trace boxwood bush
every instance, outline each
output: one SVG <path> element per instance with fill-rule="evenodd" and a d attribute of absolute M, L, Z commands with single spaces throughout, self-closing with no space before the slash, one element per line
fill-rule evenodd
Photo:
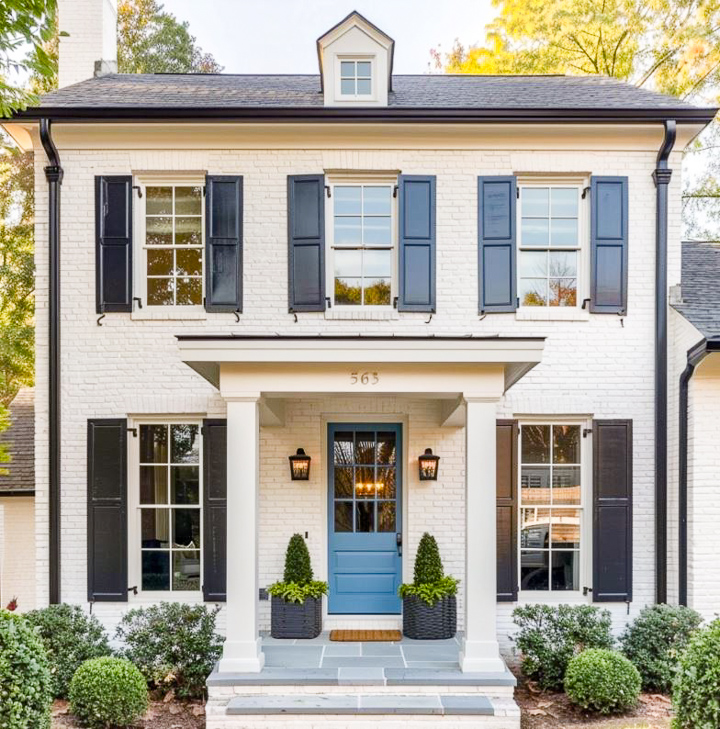
<path fill-rule="evenodd" d="M 585 709 L 603 714 L 622 712 L 634 706 L 637 702 L 641 687 L 641 677 L 634 665 L 620 653 L 604 649 L 588 649 L 575 656 L 568 665 L 564 681 L 565 691 L 571 702 Z"/>
<path fill-rule="evenodd" d="M 25 613 L 25 617 L 36 629 L 39 634 L 47 652 L 52 680 L 53 695 L 57 698 L 65 698 L 74 672 L 86 660 L 111 654 L 107 636 L 100 622 L 93 616 L 87 616 L 79 606 L 60 604 Z"/>
<path fill-rule="evenodd" d="M 639 670 L 645 690 L 668 693 L 681 656 L 688 644 L 692 634 L 700 625 L 703 619 L 697 612 L 687 607 L 662 604 L 645 607 L 637 617 L 625 630 L 621 639 L 622 649 L 625 654 Z"/>
<path fill-rule="evenodd" d="M 680 660 L 679 668 L 673 683 L 673 704 L 676 714 L 673 724 L 674 729 L 717 729 L 720 725 L 720 619 L 716 619 L 710 625 L 695 632 Z"/>
<path fill-rule="evenodd" d="M 100 729 L 110 726 L 125 727 L 132 724 L 147 711 L 148 699 L 147 685 L 143 676 L 133 664 L 124 659 L 109 657 L 101 657 L 85 661 L 76 671 L 71 680 L 69 690 L 70 708 L 72 712 L 85 726 Z"/>
<path fill-rule="evenodd" d="M 521 665 L 523 673 L 529 678 L 536 681 L 545 690 L 562 690 L 565 672 L 570 661 L 575 655 L 588 648 L 610 649 L 614 646 L 611 631 L 611 617 L 609 611 L 586 605 L 564 605 L 554 606 L 539 604 L 516 607 L 513 613 L 513 619 L 519 630 L 513 639 L 521 654 Z"/>
<path fill-rule="evenodd" d="M 21 616 L 6 610 L 0 610 L 0 728 L 9 729 L 50 729 L 50 709 L 52 700 L 51 681 L 47 658 L 43 644 L 31 625 Z"/>
<path fill-rule="evenodd" d="M 172 689 L 179 698 L 198 698 L 204 695 L 205 681 L 221 654 L 223 638 L 216 633 L 215 628 L 219 607 L 209 608 L 203 605 L 191 605 L 176 603 L 162 603 L 155 605 L 131 610 L 124 615 L 116 631 L 116 637 L 123 645 L 120 654 L 137 666 L 151 687 L 163 694 Z"/>

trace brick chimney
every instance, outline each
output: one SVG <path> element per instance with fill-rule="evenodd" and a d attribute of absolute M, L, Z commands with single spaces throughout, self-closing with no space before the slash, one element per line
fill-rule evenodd
<path fill-rule="evenodd" d="M 60 37 L 59 52 L 59 84 L 60 88 L 100 75 L 117 72 L 117 0 L 58 0 L 59 30 L 69 35 Z"/>

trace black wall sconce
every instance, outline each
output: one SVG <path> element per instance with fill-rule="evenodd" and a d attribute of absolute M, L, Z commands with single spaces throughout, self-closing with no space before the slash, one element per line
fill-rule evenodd
<path fill-rule="evenodd" d="M 433 455 L 431 448 L 426 448 L 424 454 L 419 457 L 419 478 L 421 481 L 428 480 L 437 480 L 440 456 Z"/>
<path fill-rule="evenodd" d="M 299 480 L 304 481 L 309 480 L 311 457 L 305 454 L 304 448 L 298 448 L 296 454 L 289 456 L 291 478 L 294 482 Z"/>

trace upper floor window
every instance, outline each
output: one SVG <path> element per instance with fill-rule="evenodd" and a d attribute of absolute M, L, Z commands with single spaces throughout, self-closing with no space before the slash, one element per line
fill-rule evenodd
<path fill-rule="evenodd" d="M 368 60 L 340 60 L 340 91 L 342 96 L 347 97 L 370 97 L 372 94 L 372 62 Z"/>
<path fill-rule="evenodd" d="M 391 305 L 394 289 L 395 234 L 393 184 L 335 184 L 331 186 L 332 196 L 332 219 L 329 229 L 330 256 L 329 271 L 332 277 L 333 306 L 374 307 Z"/>
<path fill-rule="evenodd" d="M 141 228 L 139 239 L 142 243 L 141 267 L 144 292 L 143 300 L 149 306 L 203 306 L 204 210 L 202 180 L 148 180 L 141 188 L 143 194 L 144 212 L 139 221 Z"/>
<path fill-rule="evenodd" d="M 583 214 L 581 202 L 582 186 L 562 184 L 544 185 L 528 185 L 519 186 L 519 212 L 518 293 L 520 306 L 571 307 L 577 306 L 581 298 L 578 293 L 583 265 Z"/>

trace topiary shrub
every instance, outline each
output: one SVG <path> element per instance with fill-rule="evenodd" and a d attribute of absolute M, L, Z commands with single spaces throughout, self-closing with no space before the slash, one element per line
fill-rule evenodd
<path fill-rule="evenodd" d="M 130 662 L 124 659 L 109 657 L 102 657 L 88 660 L 81 664 L 72 677 L 69 688 L 70 710 L 87 727 L 102 729 L 108 726 L 125 727 L 132 724 L 147 711 L 148 694 L 146 681 L 138 669 Z"/>
<path fill-rule="evenodd" d="M 620 653 L 604 649 L 588 649 L 576 656 L 569 662 L 564 681 L 565 691 L 571 702 L 585 709 L 603 714 L 623 712 L 636 704 L 641 688 L 641 677 L 634 665 Z"/>
<path fill-rule="evenodd" d="M 221 654 L 223 639 L 215 630 L 218 607 L 210 609 L 203 605 L 191 605 L 176 603 L 161 603 L 152 606 L 130 610 L 123 617 L 116 630 L 116 639 L 123 644 L 120 654 L 136 665 L 152 688 L 163 694 L 172 689 L 179 698 L 195 698 L 204 696 L 205 681 Z"/>
<path fill-rule="evenodd" d="M 424 584 L 435 583 L 441 580 L 445 576 L 437 540 L 427 532 L 423 534 L 419 543 L 414 566 L 414 584 Z"/>
<path fill-rule="evenodd" d="M 586 605 L 564 605 L 554 606 L 538 604 L 516 607 L 513 613 L 513 620 L 519 630 L 513 639 L 522 656 L 521 669 L 527 677 L 538 682 L 541 688 L 547 690 L 562 690 L 563 682 L 568 664 L 573 657 L 588 648 L 612 649 L 611 618 L 609 611 Z"/>
<path fill-rule="evenodd" d="M 9 729 L 50 729 L 50 709 L 52 701 L 51 680 L 46 653 L 43 644 L 31 625 L 22 617 L 6 610 L 0 610 L 0 728 Z"/>
<path fill-rule="evenodd" d="M 301 535 L 296 533 L 291 538 L 288 545 L 285 558 L 285 564 L 283 580 L 286 583 L 294 583 L 298 585 L 304 585 L 313 581 L 313 571 L 311 565 L 310 555 L 305 541 Z"/>
<path fill-rule="evenodd" d="M 640 672 L 644 690 L 668 693 L 682 653 L 686 648 L 693 632 L 697 630 L 703 620 L 696 611 L 686 607 L 659 604 L 644 608 L 637 617 L 625 630 L 621 639 L 622 650 Z"/>
<path fill-rule="evenodd" d="M 72 677 L 77 668 L 86 660 L 111 654 L 105 631 L 97 618 L 85 614 L 79 606 L 60 604 L 26 613 L 25 618 L 35 627 L 41 638 L 47 652 L 53 686 L 53 694 L 57 699 L 66 697 Z"/>
<path fill-rule="evenodd" d="M 717 729 L 720 725 L 720 619 L 716 619 L 710 625 L 695 632 L 680 660 L 678 670 L 673 683 L 672 694 L 675 717 L 673 724 L 674 729 Z"/>

